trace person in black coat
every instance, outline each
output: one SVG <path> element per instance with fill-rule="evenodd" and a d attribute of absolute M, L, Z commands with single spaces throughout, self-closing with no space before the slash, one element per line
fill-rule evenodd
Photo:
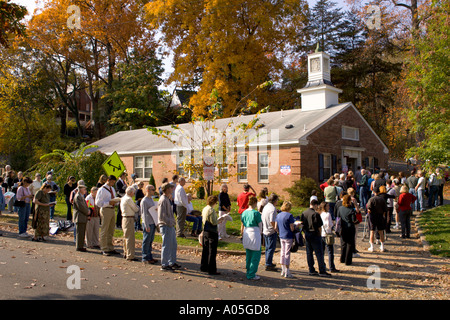
<path fill-rule="evenodd" d="M 355 250 L 355 235 L 356 229 L 355 225 L 359 223 L 356 217 L 356 212 L 352 205 L 351 195 L 344 195 L 342 202 L 342 206 L 339 207 L 337 215 L 340 219 L 341 227 L 340 235 L 341 239 L 341 253 L 340 262 L 348 265 L 352 265 L 352 260 L 353 254 Z"/>

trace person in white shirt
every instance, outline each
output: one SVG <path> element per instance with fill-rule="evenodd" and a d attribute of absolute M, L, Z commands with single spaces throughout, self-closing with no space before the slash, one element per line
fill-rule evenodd
<path fill-rule="evenodd" d="M 415 188 L 418 200 L 417 205 L 418 203 L 418 210 L 421 212 L 425 211 L 424 210 L 424 197 L 426 180 L 425 179 L 425 173 L 424 175 L 423 171 L 419 170 L 417 173 L 419 177 L 417 184 Z"/>
<path fill-rule="evenodd" d="M 187 195 L 183 187 L 186 183 L 185 178 L 179 178 L 178 183 L 175 189 L 174 198 L 174 202 L 176 206 L 177 223 L 176 224 L 176 233 L 177 237 L 185 237 L 184 232 L 186 218 L 188 203 Z"/>
<path fill-rule="evenodd" d="M 98 191 L 95 199 L 97 205 L 100 209 L 100 213 L 102 224 L 100 235 L 100 244 L 103 255 L 108 256 L 112 254 L 120 254 L 114 249 L 113 240 L 113 236 L 115 228 L 115 205 L 117 205 L 117 201 L 112 200 L 117 197 L 114 188 L 117 179 L 114 175 L 110 175 L 107 180 L 107 181 Z"/>
<path fill-rule="evenodd" d="M 331 272 L 338 272 L 335 266 L 334 261 L 334 244 L 328 245 L 326 243 L 326 234 L 332 232 L 333 222 L 331 214 L 329 212 L 329 204 L 326 202 L 322 202 L 319 207 L 319 211 L 323 224 L 321 228 L 322 244 L 324 254 L 327 246 L 329 267 Z"/>
<path fill-rule="evenodd" d="M 121 200 L 120 204 L 122 215 L 123 242 L 124 257 L 128 261 L 135 261 L 139 260 L 135 257 L 135 216 L 139 211 L 139 207 L 135 203 L 133 199 L 135 192 L 134 186 L 127 187 L 125 196 Z"/>
<path fill-rule="evenodd" d="M 263 208 L 261 216 L 263 229 L 263 233 L 265 244 L 265 265 L 267 271 L 277 271 L 276 266 L 273 262 L 273 256 L 276 248 L 277 242 L 277 233 L 275 227 L 275 223 L 277 215 L 277 211 L 276 206 L 277 206 L 279 197 L 274 192 L 268 197 L 268 202 Z"/>

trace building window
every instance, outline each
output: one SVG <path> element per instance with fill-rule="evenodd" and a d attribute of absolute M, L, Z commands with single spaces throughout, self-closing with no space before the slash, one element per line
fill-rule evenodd
<path fill-rule="evenodd" d="M 246 154 L 242 154 L 238 156 L 238 182 L 247 182 L 247 156 Z"/>
<path fill-rule="evenodd" d="M 258 155 L 258 181 L 261 182 L 268 182 L 269 180 L 269 156 L 267 153 L 263 153 Z"/>
<path fill-rule="evenodd" d="M 184 166 L 183 162 L 185 159 L 185 157 L 183 157 L 183 151 L 180 151 L 178 154 L 176 161 L 176 171 L 179 176 L 185 176 L 186 174 L 185 169 L 184 171 Z"/>
<path fill-rule="evenodd" d="M 228 167 L 226 164 L 222 166 L 219 166 L 219 175 L 221 178 L 220 180 L 224 182 L 228 182 Z"/>
<path fill-rule="evenodd" d="M 350 140 L 359 141 L 359 129 L 357 128 L 342 126 L 342 139 Z"/>
<path fill-rule="evenodd" d="M 139 179 L 150 179 L 152 174 L 152 156 L 136 156 L 135 158 L 134 171 Z"/>
<path fill-rule="evenodd" d="M 331 170 L 331 155 L 329 154 L 324 154 L 323 157 L 323 169 L 324 179 L 326 179 L 326 180 L 330 178 L 332 173 Z"/>

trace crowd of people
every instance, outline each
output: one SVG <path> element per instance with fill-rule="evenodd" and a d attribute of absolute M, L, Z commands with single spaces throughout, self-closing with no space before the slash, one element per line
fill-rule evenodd
<path fill-rule="evenodd" d="M 309 275 L 331 277 L 331 273 L 339 272 L 334 261 L 335 238 L 340 237 L 340 262 L 351 266 L 353 258 L 360 256 L 356 247 L 357 225 L 364 222 L 370 232 L 368 252 L 373 252 L 376 244 L 380 244 L 380 252 L 386 252 L 386 234 L 391 233 L 391 228 L 401 229 L 401 238 L 409 238 L 411 230 L 410 221 L 413 211 L 425 211 L 425 193 L 428 197 L 428 207 L 442 205 L 445 179 L 439 168 L 427 175 L 422 171 L 414 169 L 407 178 L 402 172 L 397 176 L 389 176 L 385 170 L 371 171 L 359 168 L 355 173 L 351 172 L 333 175 L 316 190 L 312 190 L 308 208 L 295 218 L 291 212 L 293 203 L 286 201 L 280 202 L 280 197 L 264 188 L 258 193 L 247 183 L 236 199 L 241 223 L 241 240 L 246 252 L 246 278 L 252 280 L 260 279 L 257 273 L 261 258 L 261 248 L 265 246 L 265 271 L 279 271 L 273 258 L 275 250 L 280 242 L 281 277 L 291 278 L 291 252 L 295 252 L 300 245 L 305 247 Z M 136 175 L 131 175 L 133 183 L 129 185 L 126 172 L 119 177 L 102 175 L 95 186 L 89 191 L 83 180 L 70 176 L 63 188 L 67 209 L 66 218 L 74 223 L 75 250 L 85 252 L 89 248 L 100 249 L 104 256 L 119 255 L 113 244 L 114 229 L 119 228 L 123 229 L 123 257 L 129 261 L 137 261 L 135 250 L 135 231 L 142 231 L 143 236 L 141 261 L 146 264 L 158 264 L 151 251 L 156 231 L 162 235 L 161 260 L 161 270 L 167 271 L 182 268 L 177 259 L 177 237 L 186 237 L 186 221 L 192 223 L 191 236 L 198 237 L 202 247 L 200 270 L 211 275 L 218 275 L 216 258 L 219 240 L 228 238 L 226 223 L 232 221 L 231 212 L 232 203 L 228 194 L 228 186 L 223 183 L 219 194 L 209 196 L 203 210 L 194 210 L 192 195 L 185 192 L 186 179 L 173 174 L 171 182 L 166 177 L 157 192 L 155 186 L 141 182 L 136 183 Z M 0 213 L 7 207 L 10 212 L 18 212 L 19 237 L 31 237 L 27 232 L 28 220 L 31 214 L 34 233 L 31 241 L 45 241 L 49 233 L 49 223 L 54 217 L 56 197 L 61 188 L 53 180 L 53 171 L 48 172 L 43 180 L 38 172 L 33 180 L 19 172 L 15 175 L 10 166 L 5 166 L 5 173 L 0 179 Z M 319 192 L 324 200 L 319 204 Z M 325 261 L 325 251 L 328 257 L 328 267 Z M 314 268 L 317 259 L 318 271 Z"/>

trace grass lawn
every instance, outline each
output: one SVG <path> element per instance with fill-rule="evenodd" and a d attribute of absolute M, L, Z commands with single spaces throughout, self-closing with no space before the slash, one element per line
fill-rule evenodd
<path fill-rule="evenodd" d="M 431 247 L 430 252 L 435 255 L 443 257 L 450 257 L 450 205 L 445 205 L 423 212 L 420 221 L 420 226 L 424 231 L 426 240 L 427 240 Z"/>
<path fill-rule="evenodd" d="M 237 203 L 233 200 L 232 205 L 231 214 L 233 221 L 227 223 L 227 233 L 231 235 L 238 236 L 240 235 L 240 226 L 241 228 L 240 216 L 238 213 L 238 208 Z M 241 243 L 236 243 L 223 241 L 219 241 L 218 249 L 233 250 L 244 250 L 244 249 Z M 65 219 L 66 217 L 67 207 L 64 201 L 58 201 L 55 210 L 55 218 Z M 201 248 L 196 238 L 189 237 L 187 238 L 177 238 L 178 245 L 183 246 L 189 246 Z M 193 202 L 194 209 L 201 211 L 206 205 L 206 200 L 202 200 L 194 199 Z M 18 222 L 18 216 L 8 217 L 5 216 L 0 220 L 4 222 L 14 223 Z M 301 214 L 306 208 L 294 208 L 291 212 L 295 217 Z M 119 238 L 123 236 L 122 230 L 116 229 L 113 237 Z M 135 236 L 137 240 L 142 240 L 143 236 L 142 232 L 136 232 Z M 157 233 L 154 241 L 161 243 L 162 241 L 161 235 Z"/>

